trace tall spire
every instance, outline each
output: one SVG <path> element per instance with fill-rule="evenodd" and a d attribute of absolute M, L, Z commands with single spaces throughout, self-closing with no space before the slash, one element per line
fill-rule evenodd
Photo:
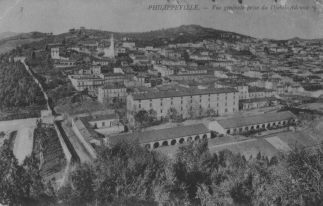
<path fill-rule="evenodd" d="M 114 44 L 114 37 L 112 33 L 110 41 L 110 50 L 109 48 L 110 52 L 110 55 L 113 57 L 115 57 Z"/>
<path fill-rule="evenodd" d="M 114 42 L 114 38 L 112 33 L 110 40 L 110 46 L 109 48 L 105 48 L 104 51 L 104 56 L 107 57 L 111 58 L 115 58 L 115 53 Z"/>

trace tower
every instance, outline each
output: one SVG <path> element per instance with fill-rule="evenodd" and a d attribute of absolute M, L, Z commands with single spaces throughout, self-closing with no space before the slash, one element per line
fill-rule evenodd
<path fill-rule="evenodd" d="M 114 38 L 112 33 L 110 40 L 110 46 L 109 48 L 105 48 L 104 51 L 104 57 L 115 58 L 115 53 L 114 42 Z"/>

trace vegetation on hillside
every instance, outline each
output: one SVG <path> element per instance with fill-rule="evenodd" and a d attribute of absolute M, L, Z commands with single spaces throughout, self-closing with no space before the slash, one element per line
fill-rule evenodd
<path fill-rule="evenodd" d="M 323 154 L 323 147 L 304 150 L 295 150 L 280 158 L 273 157 L 269 159 L 259 153 L 256 158 L 247 160 L 244 156 L 234 154 L 228 151 L 223 151 L 218 154 L 211 154 L 208 149 L 207 141 L 193 143 L 180 147 L 175 159 L 171 160 L 157 152 L 147 150 L 133 143 L 121 143 L 111 148 L 103 147 L 99 149 L 98 159 L 92 165 L 79 165 L 71 172 L 65 186 L 54 192 L 49 185 L 39 181 L 34 175 L 39 175 L 39 170 L 30 170 L 28 165 L 21 168 L 5 144 L 1 150 L 0 166 L 0 203 L 10 203 L 15 206 L 21 204 L 26 200 L 32 200 L 34 205 L 41 205 L 45 202 L 49 205 L 201 205 L 205 206 L 224 205 L 322 205 L 323 201 L 322 177 L 323 173 L 323 162 L 320 158 Z M 24 161 L 31 164 L 33 161 Z"/>
<path fill-rule="evenodd" d="M 15 62 L 10 61 L 2 56 L 0 66 L 0 108 L 2 109 L 19 107 L 23 107 L 37 105 L 44 105 L 46 102 L 42 93 L 39 87 L 25 69 L 23 64 L 19 62 L 13 63 Z"/>

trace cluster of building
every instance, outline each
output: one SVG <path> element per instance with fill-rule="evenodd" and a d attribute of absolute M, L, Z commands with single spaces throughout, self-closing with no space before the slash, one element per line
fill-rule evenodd
<path fill-rule="evenodd" d="M 79 67 L 77 62 L 61 56 L 59 46 L 51 48 L 51 55 L 57 66 L 63 68 L 75 67 L 74 73 L 68 76 L 72 84 L 77 91 L 82 91 L 86 90 L 101 103 L 111 103 L 120 102 L 124 103 L 128 125 L 132 128 L 136 128 L 136 114 L 141 111 L 154 111 L 157 120 L 169 119 L 170 113 L 174 113 L 183 120 L 202 117 L 231 115 L 240 112 L 262 108 L 278 106 L 285 95 L 312 95 L 311 91 L 306 91 L 306 86 L 311 85 L 322 86 L 323 73 L 317 68 L 316 64 L 323 61 L 321 44 L 295 40 L 286 41 L 285 43 L 253 39 L 232 42 L 219 40 L 205 40 L 197 42 L 183 43 L 169 43 L 162 46 L 137 46 L 136 40 L 125 37 L 114 39 L 112 35 L 109 41 L 93 38 L 66 49 L 92 57 L 86 66 Z M 118 134 L 122 129 L 111 128 L 111 120 L 118 121 L 112 118 L 99 123 L 100 117 L 96 118 L 92 117 L 73 119 L 73 126 L 77 134 L 84 136 L 92 143 L 97 143 L 97 137 L 91 131 L 102 134 L 107 138 L 106 142 L 113 144 L 119 139 L 126 139 L 130 136 L 139 139 L 140 144 L 150 149 L 162 146 L 172 145 L 203 138 L 211 138 L 210 131 L 215 131 L 225 134 L 238 134 L 247 131 L 279 125 L 287 125 L 295 117 L 289 113 L 280 113 L 279 115 L 273 114 L 236 119 L 217 122 L 208 127 L 200 125 L 180 128 L 172 128 L 153 132 Z M 101 131 L 101 127 L 112 132 L 105 133 Z M 302 64 L 292 64 L 302 60 Z M 309 74 L 317 78 L 307 78 Z M 86 131 L 81 128 L 91 128 Z M 239 125 L 232 124 L 239 121 Z"/>

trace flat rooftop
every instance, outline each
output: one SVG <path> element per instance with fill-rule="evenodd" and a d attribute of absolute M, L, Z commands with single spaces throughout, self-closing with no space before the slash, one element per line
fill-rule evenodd
<path fill-rule="evenodd" d="M 192 89 L 174 90 L 167 91 L 151 92 L 143 94 L 134 94 L 133 97 L 136 101 L 137 100 L 154 99 L 165 98 L 177 97 L 188 96 L 205 95 L 210 94 L 232 93 L 234 93 L 238 92 L 236 89 L 232 88 L 222 88 L 214 89 L 216 88 L 204 89 L 196 89 L 190 88 Z"/>
<path fill-rule="evenodd" d="M 158 141 L 167 140 L 177 138 L 202 134 L 205 134 L 209 132 L 208 128 L 203 124 L 197 124 L 195 125 L 183 126 L 170 128 L 140 132 L 131 133 L 123 134 L 118 135 L 109 137 L 110 143 L 112 145 L 116 144 L 121 141 L 134 140 L 140 141 L 138 142 L 141 143 L 148 143 Z"/>
<path fill-rule="evenodd" d="M 296 119 L 296 116 L 292 113 L 288 111 L 284 111 L 286 112 L 269 113 L 261 114 L 260 115 L 248 116 L 238 117 L 227 119 L 218 120 L 217 122 L 225 129 L 235 128 L 239 128 L 247 126 L 261 124 L 271 122 L 281 121 L 293 119 Z"/>

